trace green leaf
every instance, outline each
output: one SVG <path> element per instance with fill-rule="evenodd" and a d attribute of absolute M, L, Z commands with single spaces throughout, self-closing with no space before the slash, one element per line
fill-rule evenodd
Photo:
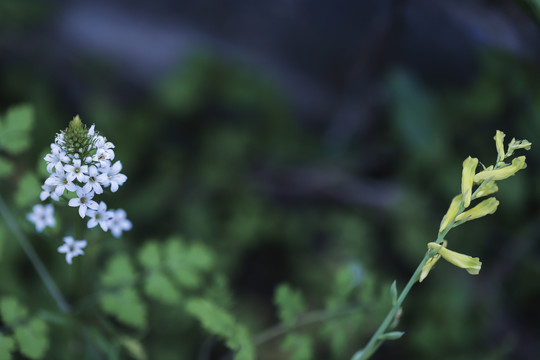
<path fill-rule="evenodd" d="M 19 182 L 18 188 L 15 194 L 15 201 L 17 205 L 21 208 L 27 207 L 38 202 L 39 202 L 39 197 L 41 190 L 41 184 L 37 177 L 31 172 L 27 172 L 22 178 Z"/>
<path fill-rule="evenodd" d="M 43 358 L 49 346 L 48 331 L 48 327 L 44 320 L 34 318 L 23 325 L 15 327 L 14 337 L 22 354 L 31 359 L 38 359 Z"/>
<path fill-rule="evenodd" d="M 185 287 L 192 288 L 198 287 L 201 283 L 201 273 L 211 268 L 213 264 L 213 257 L 211 252 L 204 246 L 200 244 L 186 245 L 178 238 L 171 238 L 165 245 L 164 251 L 165 257 L 165 265 L 174 277 L 178 283 Z"/>
<path fill-rule="evenodd" d="M 313 359 L 314 355 L 313 348 L 313 339 L 309 336 L 305 334 L 299 334 L 293 333 L 287 335 L 281 344 L 281 349 L 288 351 L 290 355 L 287 359 L 294 360 L 309 360 Z"/>
<path fill-rule="evenodd" d="M 125 287 L 119 290 L 104 294 L 100 299 L 100 304 L 103 310 L 125 324 L 141 329 L 146 327 L 146 308 L 139 295 L 133 287 Z"/>
<path fill-rule="evenodd" d="M 395 332 L 390 332 L 383 334 L 378 337 L 378 340 L 396 340 L 400 338 L 404 335 L 405 332 L 393 331 Z"/>
<path fill-rule="evenodd" d="M 176 288 L 169 278 L 161 272 L 156 271 L 151 273 L 146 277 L 144 285 L 144 289 L 147 295 L 155 299 L 164 303 L 173 305 L 178 304 L 181 298 L 180 292 Z"/>
<path fill-rule="evenodd" d="M 279 317 L 285 326 L 293 326 L 297 320 L 298 316 L 305 312 L 305 306 L 302 294 L 298 291 L 294 290 L 287 284 L 280 284 L 275 291 L 274 302 L 278 308 Z"/>
<path fill-rule="evenodd" d="M 0 132 L 0 147 L 12 154 L 17 154 L 29 148 L 30 142 L 29 132 L 32 127 L 34 119 L 34 112 L 32 106 L 28 105 L 18 105 L 20 106 L 11 107 L 6 113 L 4 122 Z"/>
<path fill-rule="evenodd" d="M 236 348 L 237 352 L 235 356 L 235 360 L 256 360 L 256 348 L 254 344 L 251 336 L 247 328 L 241 325 L 237 325 L 237 328 L 233 338 L 227 343 L 232 348 Z"/>
<path fill-rule="evenodd" d="M 13 165 L 9 160 L 2 157 L 0 157 L 0 178 L 4 178 L 12 174 L 13 170 Z"/>
<path fill-rule="evenodd" d="M 134 269 L 128 256 L 123 254 L 121 255 L 117 255 L 111 259 L 109 261 L 102 275 L 101 279 L 104 285 L 110 287 L 114 287 L 131 285 L 135 282 L 136 278 L 136 274 Z"/>
<path fill-rule="evenodd" d="M 187 302 L 186 307 L 187 312 L 194 316 L 201 322 L 203 327 L 208 331 L 224 338 L 228 338 L 234 332 L 236 324 L 234 317 L 230 313 L 211 302 L 204 299 L 192 299 Z"/>
<path fill-rule="evenodd" d="M 0 313 L 4 322 L 10 326 L 15 326 L 21 321 L 25 319 L 28 315 L 28 311 L 26 307 L 22 306 L 16 298 L 12 297 L 5 297 L 0 300 Z"/>
<path fill-rule="evenodd" d="M 138 254 L 138 259 L 142 266 L 148 269 L 155 269 L 160 267 L 161 265 L 160 248 L 158 243 L 154 241 L 147 241 L 140 250 Z"/>
<path fill-rule="evenodd" d="M 129 353 L 133 359 L 138 360 L 144 360 L 148 359 L 148 357 L 144 348 L 141 342 L 136 339 L 128 337 L 129 336 L 125 336 L 120 339 L 120 342 L 123 346 Z"/>
<path fill-rule="evenodd" d="M 15 343 L 12 338 L 5 336 L 0 334 L 0 359 L 8 360 L 12 360 L 11 353 L 13 352 L 15 347 Z"/>
<path fill-rule="evenodd" d="M 390 288 L 390 290 L 392 300 L 392 304 L 394 307 L 397 303 L 398 298 L 397 293 L 397 289 L 396 282 L 395 279 Z"/>
<path fill-rule="evenodd" d="M 245 327 L 237 323 L 233 316 L 224 309 L 205 299 L 197 298 L 188 301 L 186 305 L 186 310 L 200 321 L 205 329 L 211 333 L 220 336 L 226 340 L 226 345 L 231 349 L 237 351 L 235 360 L 254 360 L 256 356 L 254 345 L 249 332 Z"/>

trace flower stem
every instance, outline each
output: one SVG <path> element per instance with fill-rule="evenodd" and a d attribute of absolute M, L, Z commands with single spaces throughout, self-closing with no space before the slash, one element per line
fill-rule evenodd
<path fill-rule="evenodd" d="M 0 213 L 5 220 L 7 225 L 21 246 L 44 283 L 49 292 L 56 302 L 61 311 L 65 313 L 70 312 L 70 307 L 40 259 L 32 246 L 19 227 L 16 223 L 2 197 L 0 195 Z"/>

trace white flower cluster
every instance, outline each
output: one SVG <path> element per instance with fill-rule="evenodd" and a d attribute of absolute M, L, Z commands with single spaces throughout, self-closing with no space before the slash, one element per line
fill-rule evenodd
<path fill-rule="evenodd" d="M 51 145 L 51 152 L 43 158 L 47 163 L 47 170 L 50 175 L 42 186 L 43 190 L 40 195 L 42 202 L 50 197 L 53 201 L 59 201 L 67 190 L 66 198 L 69 199 L 68 206 L 77 207 L 81 218 L 89 217 L 88 228 L 92 228 L 99 224 L 104 231 L 110 230 L 115 237 L 119 237 L 124 230 L 130 230 L 132 226 L 131 222 L 127 219 L 125 211 L 121 209 L 115 210 L 107 210 L 107 205 L 102 201 L 98 204 L 94 199 L 95 194 L 102 194 L 107 187 L 114 193 L 127 180 L 127 176 L 120 173 L 122 166 L 120 161 L 113 162 L 115 155 L 114 151 L 115 145 L 96 132 L 93 125 L 87 130 L 77 116 L 67 129 L 56 136 L 55 141 Z"/>

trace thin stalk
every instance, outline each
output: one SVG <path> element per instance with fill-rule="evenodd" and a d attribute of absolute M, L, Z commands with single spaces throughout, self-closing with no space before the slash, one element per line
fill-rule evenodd
<path fill-rule="evenodd" d="M 428 260 L 438 252 L 438 250 L 429 250 L 425 255 L 401 293 L 395 305 L 391 309 L 377 330 L 370 339 L 366 346 L 361 350 L 355 353 L 351 359 L 352 360 L 364 360 L 369 359 L 372 354 L 376 351 L 383 341 L 379 340 L 379 337 L 385 333 L 392 322 L 413 285 L 417 282 L 424 266 Z M 443 242 L 444 238 L 453 227 L 455 223 L 455 219 L 465 210 L 462 201 L 456 214 L 445 229 L 439 233 L 435 242 L 439 244 Z M 478 192 L 492 179 L 486 179 L 481 183 L 473 193 L 471 197 L 472 200 L 476 199 Z M 498 165 L 493 168 L 497 169 Z"/>
<path fill-rule="evenodd" d="M 66 313 L 70 312 L 70 307 L 40 259 L 32 246 L 16 223 L 2 197 L 0 195 L 0 213 L 5 220 L 7 225 L 21 246 L 48 290 L 62 312 Z"/>

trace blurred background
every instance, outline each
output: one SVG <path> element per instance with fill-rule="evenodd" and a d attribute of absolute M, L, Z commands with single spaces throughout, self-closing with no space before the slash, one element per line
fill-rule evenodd
<path fill-rule="evenodd" d="M 493 137 L 498 128 L 510 138 L 527 139 L 534 144 L 527 156 L 528 169 L 500 184 L 498 213 L 456 228 L 448 237 L 452 250 L 480 257 L 483 262 L 481 275 L 474 277 L 442 261 L 424 283 L 415 287 L 406 302 L 399 329 L 407 332 L 401 340 L 384 344 L 375 359 L 538 359 L 540 355 L 540 241 L 540 178 L 537 146 L 540 142 L 540 33 L 533 2 L 492 1 L 394 0 L 328 2 L 292 0 L 254 1 L 93 0 L 87 1 L 0 0 L 0 110 L 22 102 L 34 104 L 36 116 L 32 150 L 19 159 L 21 168 L 36 168 L 53 138 L 77 114 L 112 141 L 129 181 L 106 203 L 126 209 L 135 229 L 110 245 L 111 249 L 132 251 L 150 237 L 159 239 L 175 234 L 204 243 L 219 254 L 219 267 L 229 281 L 239 315 L 257 332 L 278 322 L 272 300 L 275 286 L 286 281 L 302 291 L 311 310 L 325 307 L 322 298 L 332 284 L 334 271 L 346 265 L 356 274 L 359 287 L 365 274 L 372 274 L 385 286 L 395 279 L 401 290 L 426 251 L 426 243 L 433 240 L 452 197 L 459 192 L 462 161 L 471 154 L 488 166 L 497 159 Z M 196 322 L 168 321 L 167 311 L 156 307 L 144 345 L 154 359 L 197 359 L 206 337 Z M 2 277 L 8 289 L 29 296 L 41 284 L 15 245 L 2 256 L 16 272 Z M 338 357 L 324 341 L 316 344 L 315 359 L 347 359 L 362 346 L 383 316 L 381 311 L 349 334 Z M 259 348 L 259 359 L 288 359 L 272 341 Z M 219 359 L 225 352 L 216 345 L 211 358 Z M 41 249 L 53 257 L 54 249 Z"/>

